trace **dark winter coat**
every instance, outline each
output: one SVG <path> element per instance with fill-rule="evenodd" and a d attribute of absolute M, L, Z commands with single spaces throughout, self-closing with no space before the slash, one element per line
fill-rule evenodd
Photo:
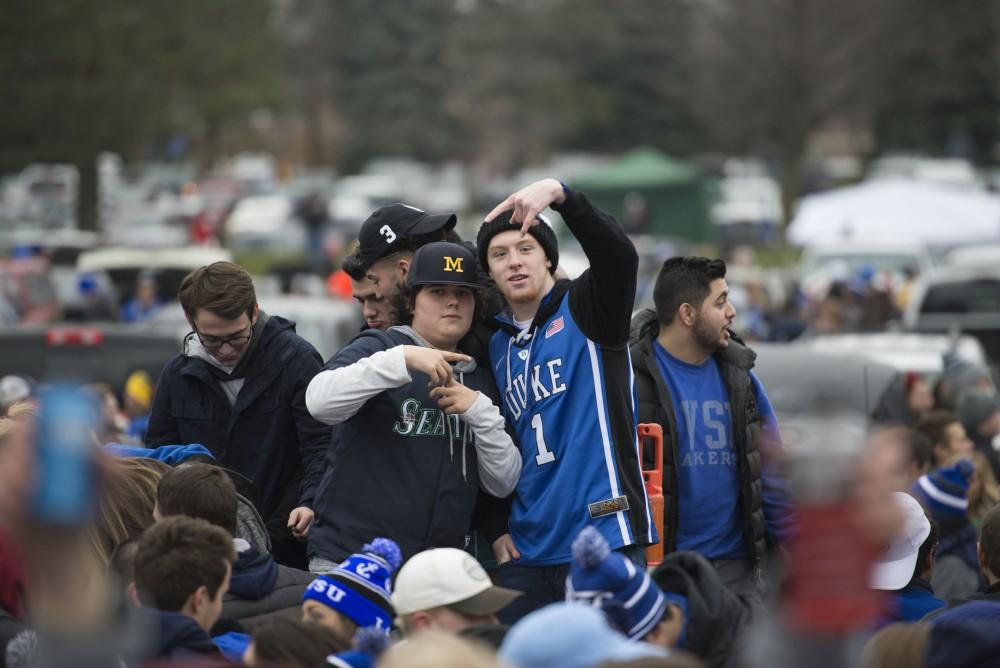
<path fill-rule="evenodd" d="M 311 416 L 305 406 L 304 394 L 310 380 L 322 367 L 322 360 L 313 346 L 294 332 L 294 323 L 277 316 L 270 316 L 263 327 L 260 340 L 247 354 L 248 358 L 243 366 L 245 382 L 232 408 L 220 386 L 215 372 L 205 360 L 180 353 L 167 362 L 158 383 L 145 444 L 152 447 L 170 444 L 201 443 L 222 463 L 254 482 L 256 501 L 279 555 L 277 542 L 293 540 L 286 526 L 289 512 L 298 505 L 311 506 L 330 439 L 329 429 Z"/>
<path fill-rule="evenodd" d="M 763 507 L 763 485 L 761 475 L 761 457 L 757 446 L 761 433 L 761 421 L 750 373 L 757 354 L 733 338 L 726 349 L 715 355 L 730 400 L 734 451 L 739 463 L 741 486 L 739 494 L 746 552 L 756 568 L 760 566 L 765 555 L 767 532 Z M 657 423 L 663 427 L 663 465 L 664 527 L 658 527 L 665 552 L 677 550 L 679 500 L 673 492 L 679 488 L 676 463 L 678 456 L 678 437 L 672 399 L 666 383 L 661 374 L 652 346 L 659 330 L 655 311 L 645 310 L 634 316 L 630 339 L 630 349 L 638 399 L 638 423 Z"/>
<path fill-rule="evenodd" d="M 271 556 L 252 548 L 239 553 L 233 567 L 229 589 L 223 599 L 222 618 L 240 623 L 246 632 L 252 634 L 257 625 L 276 615 L 287 616 L 294 619 L 301 618 L 302 595 L 314 577 L 311 573 L 277 564 Z"/>

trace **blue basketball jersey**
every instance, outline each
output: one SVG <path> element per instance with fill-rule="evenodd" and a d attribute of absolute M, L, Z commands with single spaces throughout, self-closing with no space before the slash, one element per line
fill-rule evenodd
<path fill-rule="evenodd" d="M 603 346 L 586 337 L 571 314 L 569 290 L 556 288 L 547 296 L 540 310 L 552 311 L 542 323 L 537 320 L 530 330 L 519 331 L 511 320 L 501 317 L 502 328 L 490 340 L 490 356 L 504 414 L 516 434 L 524 463 L 512 504 L 508 527 L 524 564 L 541 566 L 571 562 L 571 544 L 584 526 L 595 525 L 613 549 L 634 544 L 652 544 L 658 540 L 641 476 L 635 418 L 636 401 L 627 346 Z"/>

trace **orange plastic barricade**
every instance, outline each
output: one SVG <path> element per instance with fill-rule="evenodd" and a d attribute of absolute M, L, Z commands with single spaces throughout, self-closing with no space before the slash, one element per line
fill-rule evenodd
<path fill-rule="evenodd" d="M 662 428 L 659 424 L 651 423 L 638 424 L 638 439 L 640 464 L 643 460 L 643 453 L 648 440 L 655 453 L 655 461 L 653 470 L 642 469 L 642 474 L 651 508 L 654 525 L 660 537 L 660 542 L 647 548 L 646 553 L 648 565 L 652 567 L 657 565 L 663 560 L 664 552 L 663 534 L 664 526 L 663 465 L 663 433 Z"/>

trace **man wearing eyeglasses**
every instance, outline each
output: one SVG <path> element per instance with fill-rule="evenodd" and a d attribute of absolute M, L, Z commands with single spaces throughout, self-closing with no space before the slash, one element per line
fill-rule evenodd
<path fill-rule="evenodd" d="M 305 406 L 304 394 L 309 382 L 324 364 L 314 347 L 295 333 L 294 323 L 278 316 L 269 316 L 259 309 L 250 275 L 234 263 L 218 262 L 192 271 L 181 283 L 178 296 L 192 330 L 185 340 L 184 350 L 166 363 L 156 390 L 146 440 L 148 446 L 199 443 L 207 447 L 221 464 L 253 481 L 256 505 L 268 528 L 274 556 L 281 563 L 306 568 L 304 541 L 313 518 L 312 502 L 330 440 L 330 430 L 311 416 Z"/>

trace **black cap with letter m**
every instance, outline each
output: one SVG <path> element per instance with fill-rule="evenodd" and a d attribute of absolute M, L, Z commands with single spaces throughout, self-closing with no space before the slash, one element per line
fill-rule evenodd
<path fill-rule="evenodd" d="M 412 259 L 407 277 L 407 283 L 410 287 L 429 284 L 441 284 L 460 285 L 474 288 L 479 287 L 477 277 L 477 263 L 474 253 L 462 245 L 448 242 L 434 242 L 418 248 Z"/>

